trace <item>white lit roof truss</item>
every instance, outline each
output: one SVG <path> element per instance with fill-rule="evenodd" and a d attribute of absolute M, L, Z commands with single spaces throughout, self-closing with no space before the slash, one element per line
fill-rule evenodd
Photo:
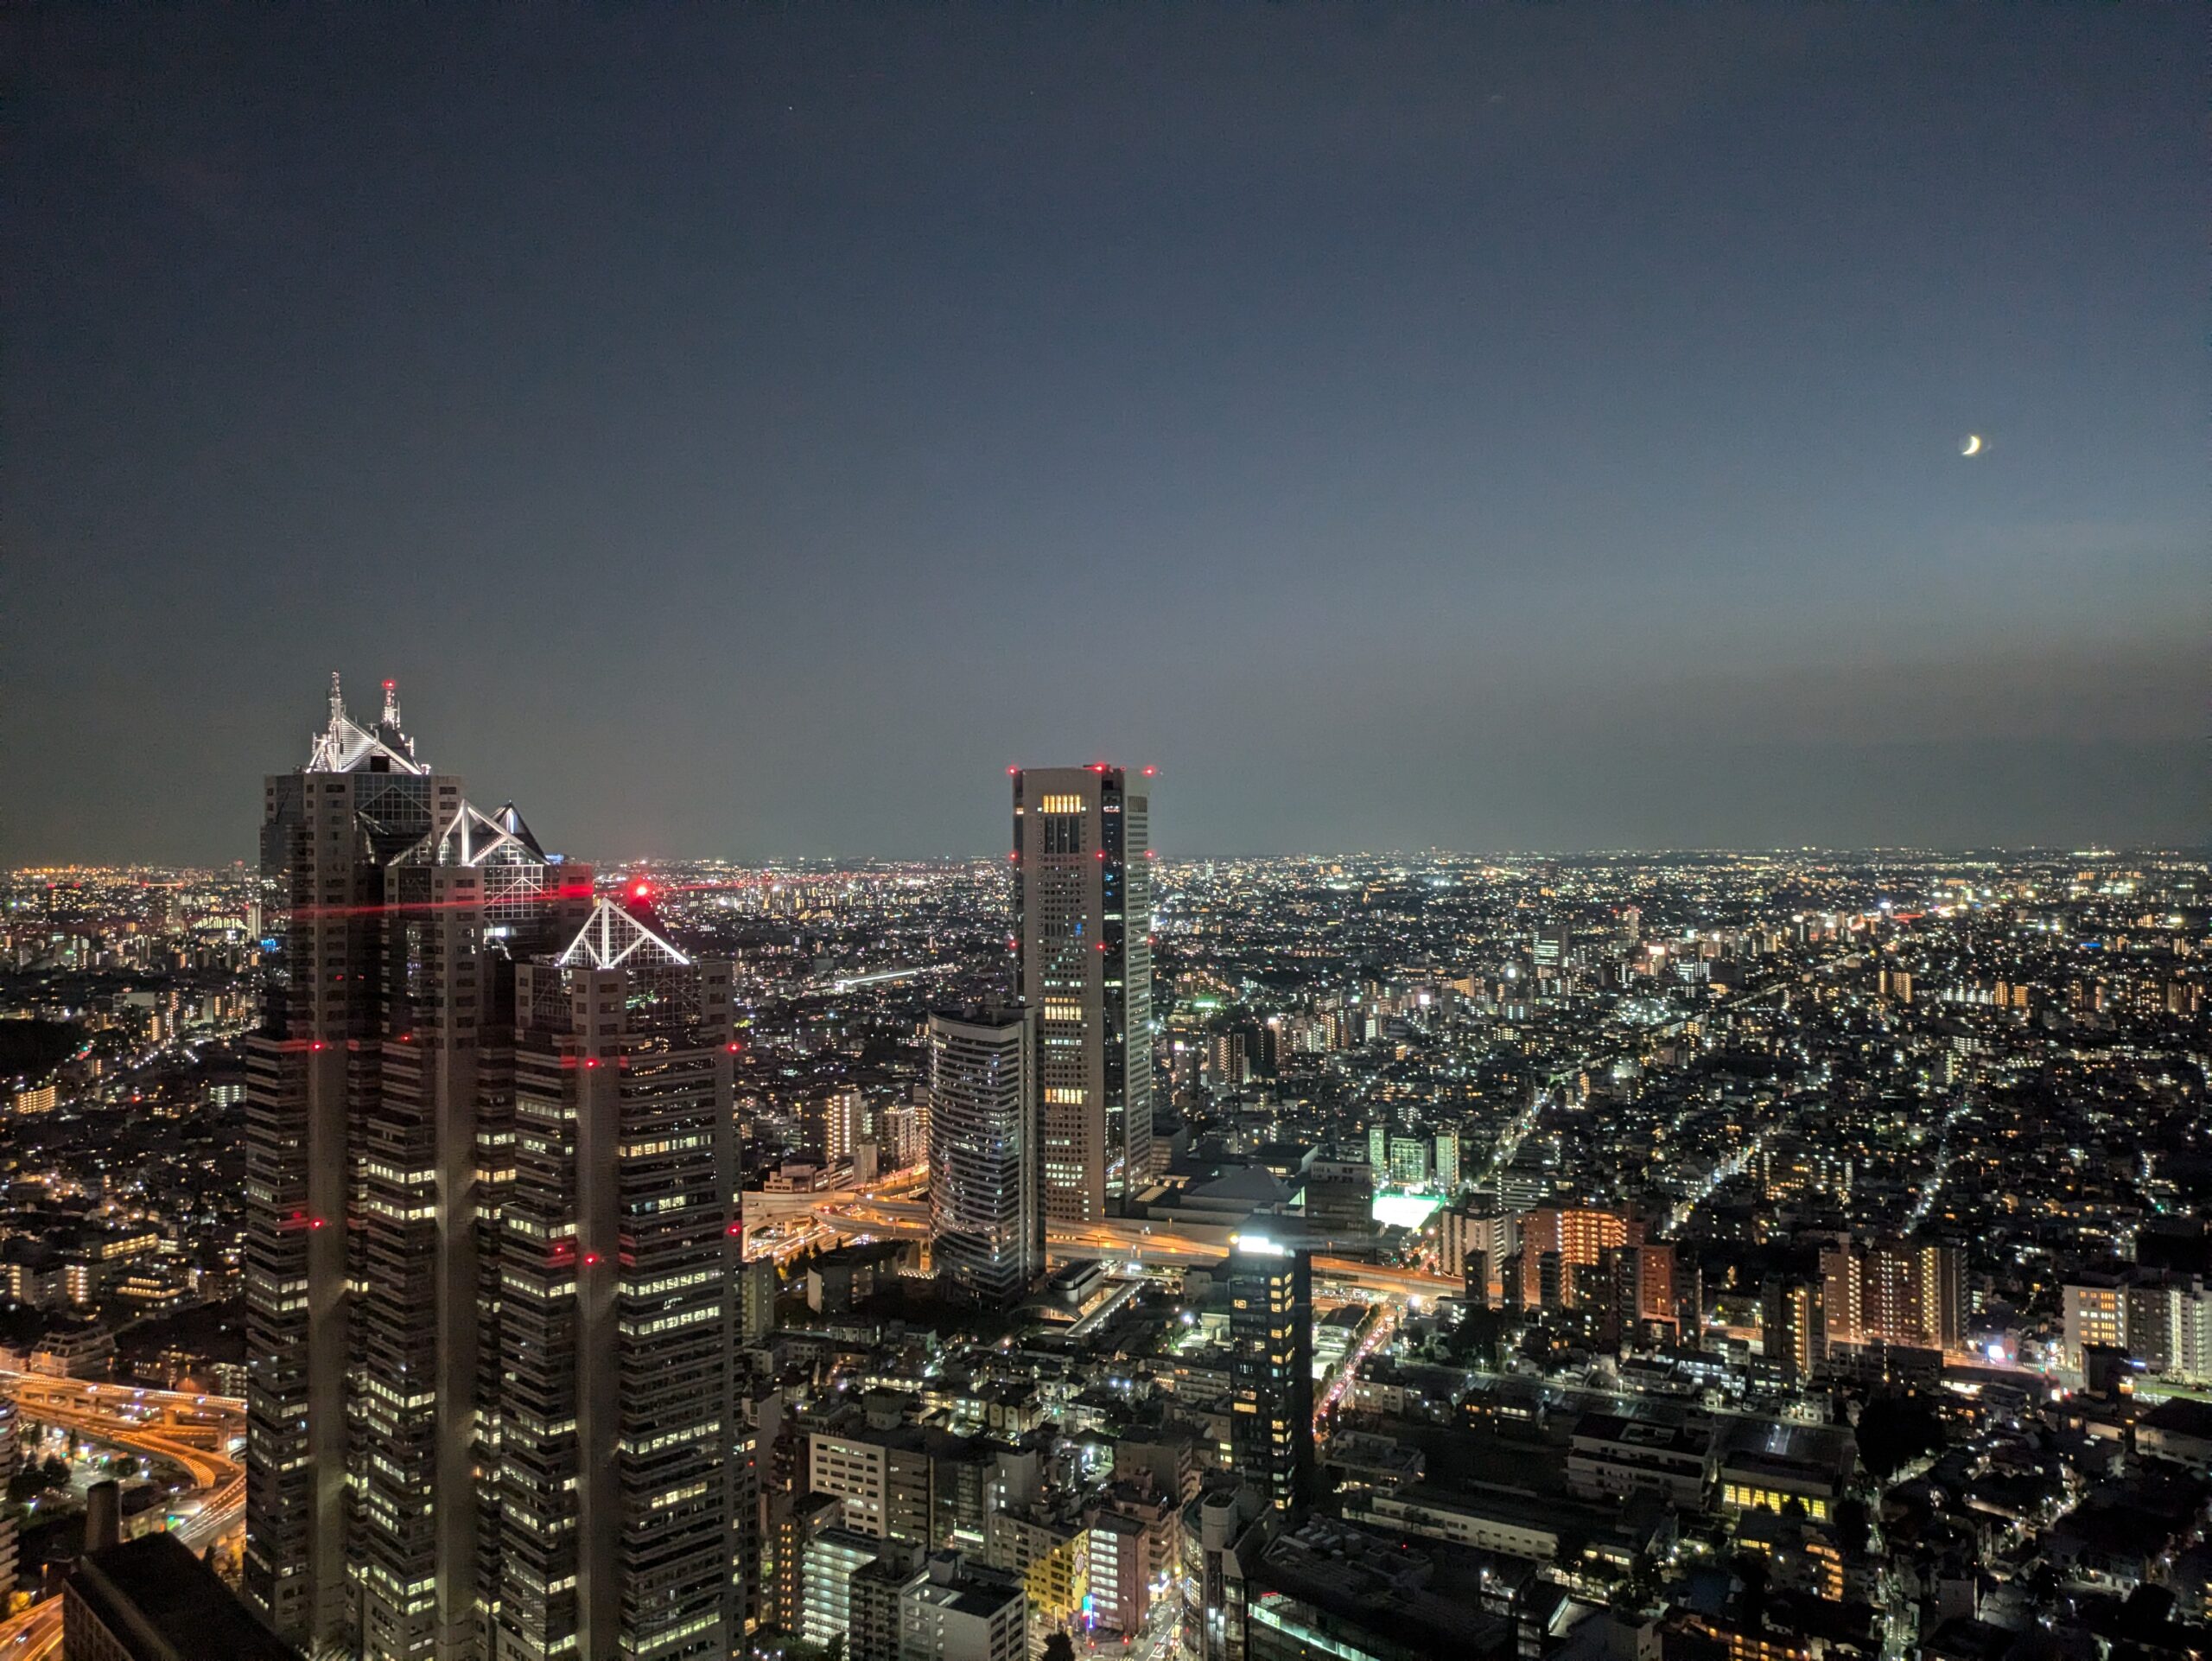
<path fill-rule="evenodd" d="M 588 966 L 604 970 L 628 964 L 687 967 L 690 959 L 630 913 L 611 901 L 601 900 L 581 931 L 556 961 L 563 966 Z"/>

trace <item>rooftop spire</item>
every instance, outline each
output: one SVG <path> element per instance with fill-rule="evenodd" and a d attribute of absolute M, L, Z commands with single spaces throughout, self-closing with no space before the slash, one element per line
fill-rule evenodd
<path fill-rule="evenodd" d="M 414 773 L 427 773 L 428 767 L 416 760 L 412 742 L 400 728 L 395 682 L 385 681 L 383 713 L 374 732 L 356 724 L 346 713 L 338 671 L 331 673 L 328 724 L 323 731 L 315 735 L 308 772 L 348 772 L 367 764 L 377 769 Z"/>

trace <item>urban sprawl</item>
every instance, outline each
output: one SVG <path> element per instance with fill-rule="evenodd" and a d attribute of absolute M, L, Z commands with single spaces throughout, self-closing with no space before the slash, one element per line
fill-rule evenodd
<path fill-rule="evenodd" d="M 0 920 L 0 1656 L 58 1654 L 73 1604 L 180 1609 L 238 1654 L 410 1661 L 1013 1660 L 1078 1654 L 1156 1661 L 1756 1661 L 2200 1655 L 2212 1650 L 2212 1147 L 2206 1142 L 2208 869 L 2200 854 L 2138 850 L 1156 857 L 1153 835 L 1204 782 L 1103 763 L 1019 769 L 975 788 L 1008 811 L 1007 848 L 971 862 L 584 863 L 558 836 L 404 731 L 395 688 L 360 721 L 333 681 L 327 718 L 264 783 L 259 849 L 217 871 L 66 867 L 8 873 Z"/>

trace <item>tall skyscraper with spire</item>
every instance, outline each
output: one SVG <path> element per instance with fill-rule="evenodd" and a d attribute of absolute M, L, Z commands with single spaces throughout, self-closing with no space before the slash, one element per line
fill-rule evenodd
<path fill-rule="evenodd" d="M 1149 1182 L 1152 1129 L 1149 770 L 1132 782 L 1122 769 L 1099 764 L 1086 767 L 1014 770 L 1012 778 L 1015 939 L 1019 993 L 1040 1020 L 1039 1072 L 1042 1092 L 1041 1188 L 1045 1217 L 1052 1223 L 1086 1224 L 1123 1211 Z"/>
<path fill-rule="evenodd" d="M 383 716 L 366 727 L 349 717 L 334 673 L 327 727 L 313 737 L 306 766 L 266 780 L 261 844 L 264 985 L 260 1028 L 248 1041 L 246 1297 L 249 1354 L 245 1592 L 277 1632 L 302 1641 L 347 1636 L 358 1622 L 349 1561 L 355 1506 L 349 1491 L 349 1404 L 353 1332 L 349 1231 L 356 1150 L 365 1151 L 365 1125 L 380 1110 L 388 995 L 386 885 L 390 868 L 460 811 L 463 781 L 432 772 L 400 725 L 396 690 L 387 686 Z M 427 1426 L 436 1407 L 433 1380 L 412 1377 L 391 1411 Z M 410 1189 L 427 1162 L 392 1166 Z"/>
<path fill-rule="evenodd" d="M 249 1361 L 246 1594 L 276 1630 L 304 1645 L 327 1640 L 375 1661 L 448 1661 L 626 1654 L 719 1658 L 737 1633 L 732 1574 L 742 1473 L 732 1453 L 736 1270 L 742 1251 L 731 1101 L 729 966 L 691 962 L 647 921 L 594 897 L 590 869 L 545 852 L 512 804 L 486 814 L 415 754 L 390 682 L 372 726 L 350 718 L 334 676 L 328 720 L 302 769 L 267 780 L 262 843 L 265 977 L 260 1029 L 249 1040 L 247 1289 Z"/>

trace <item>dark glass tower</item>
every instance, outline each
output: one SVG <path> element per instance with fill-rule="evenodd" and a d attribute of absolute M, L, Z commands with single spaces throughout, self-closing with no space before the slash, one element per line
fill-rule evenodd
<path fill-rule="evenodd" d="M 373 1661 L 646 1653 L 685 1660 L 728 1653 L 734 1563 L 743 1560 L 732 1371 L 740 1224 L 730 1097 L 728 967 L 692 964 L 640 920 L 594 901 L 591 869 L 546 853 L 512 805 L 487 815 L 416 757 L 390 687 L 373 727 L 352 722 L 334 684 L 329 722 L 302 770 L 268 780 L 263 837 L 266 981 L 263 1021 L 249 1052 L 247 1594 L 274 1627 L 304 1647 L 324 1640 Z M 569 1560 L 560 1574 L 540 1574 L 547 1538 L 518 1524 L 541 1511 Z"/>
<path fill-rule="evenodd" d="M 1312 1374 L 1313 1302 L 1310 1257 L 1247 1235 L 1232 1250 L 1227 1262 L 1230 1318 L 1230 1447 L 1235 1473 L 1260 1499 L 1293 1518 L 1301 1513 L 1313 1495 L 1315 1469 Z"/>
<path fill-rule="evenodd" d="M 261 1023 L 248 1042 L 246 1299 L 249 1352 L 245 1594 L 279 1632 L 302 1644 L 322 1638 L 351 1643 L 360 1625 L 351 1562 L 357 1561 L 348 1479 L 354 1346 L 350 1239 L 356 1164 L 380 1101 L 385 1028 L 388 869 L 461 809 L 461 780 L 433 773 L 401 728 L 396 697 L 388 684 L 382 717 L 366 728 L 349 718 L 334 675 L 327 721 L 302 768 L 266 780 L 261 847 L 264 980 Z M 406 1386 L 398 1411 L 429 1415 L 435 1386 L 428 1376 Z M 426 1161 L 409 1163 L 404 1174 L 429 1174 Z"/>
<path fill-rule="evenodd" d="M 733 1087 L 732 964 L 692 962 L 643 918 L 602 901 L 564 950 L 518 971 L 513 1106 L 514 1170 L 501 1241 L 499 1544 L 497 1661 L 580 1657 L 723 1658 L 741 1642 L 739 1524 L 751 1517 L 736 1396 L 741 1225 Z"/>
<path fill-rule="evenodd" d="M 1033 1009 L 940 1011 L 929 1017 L 931 1117 L 929 1161 L 932 1257 L 939 1278 L 958 1294 L 983 1304 L 1002 1306 L 1017 1301 L 1044 1273 L 1045 1244 L 1037 1160 L 1039 1125 L 1036 1014 Z"/>

